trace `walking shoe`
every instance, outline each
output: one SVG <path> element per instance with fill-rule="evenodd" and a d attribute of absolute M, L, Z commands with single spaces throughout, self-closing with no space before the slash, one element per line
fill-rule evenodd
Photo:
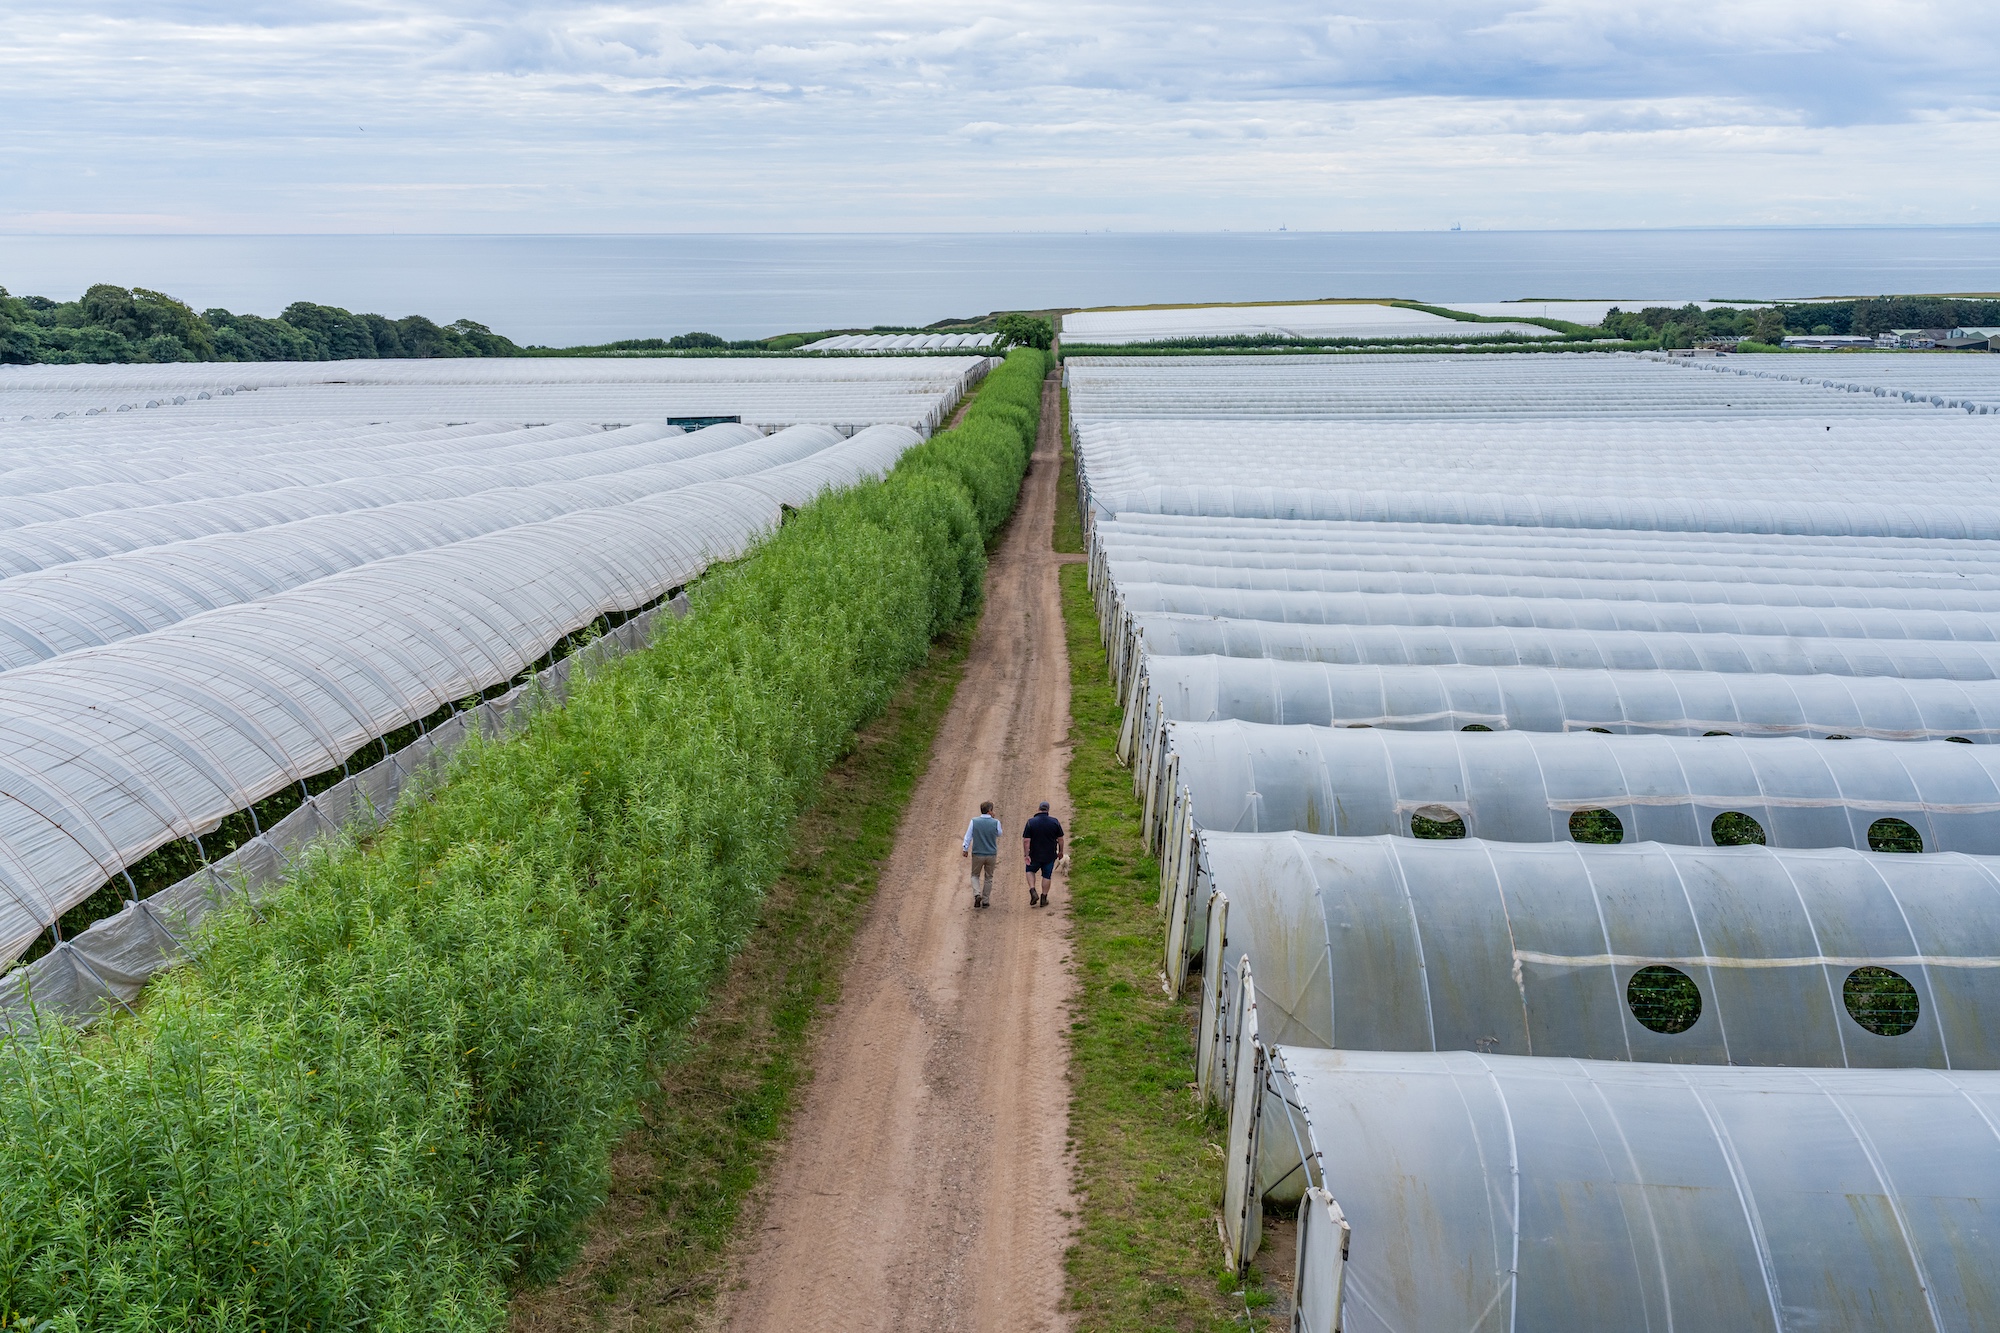
<path fill-rule="evenodd" d="M 1045 892 L 1040 895 L 1039 905 L 1046 907 L 1049 903 L 1049 899 L 1048 894 Z"/>

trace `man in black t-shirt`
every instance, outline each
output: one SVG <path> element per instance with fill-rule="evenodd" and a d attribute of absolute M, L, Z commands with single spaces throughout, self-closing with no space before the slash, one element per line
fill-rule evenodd
<path fill-rule="evenodd" d="M 1023 843 L 1030 894 L 1030 906 L 1047 906 L 1049 901 L 1048 890 L 1056 862 L 1062 857 L 1065 832 L 1061 823 L 1050 814 L 1050 804 L 1045 801 L 1040 804 L 1038 813 L 1026 821 L 1023 830 Z M 1037 895 L 1036 877 L 1038 873 L 1041 880 L 1039 899 Z"/>

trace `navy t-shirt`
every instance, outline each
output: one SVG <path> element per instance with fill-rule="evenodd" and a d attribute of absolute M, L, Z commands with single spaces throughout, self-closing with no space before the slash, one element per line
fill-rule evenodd
<path fill-rule="evenodd" d="M 1022 833 L 1028 841 L 1030 859 L 1038 864 L 1055 860 L 1057 843 L 1064 835 L 1063 825 L 1050 814 L 1038 813 L 1026 822 Z"/>

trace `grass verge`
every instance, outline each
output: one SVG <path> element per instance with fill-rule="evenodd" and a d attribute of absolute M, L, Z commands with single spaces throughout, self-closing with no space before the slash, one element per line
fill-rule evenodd
<path fill-rule="evenodd" d="M 808 1072 L 809 1043 L 816 1018 L 836 1003 L 847 951 L 961 675 L 972 633 L 964 627 L 935 645 L 928 662 L 906 680 L 883 716 L 859 732 L 853 749 L 830 770 L 793 831 L 787 868 L 767 894 L 759 923 L 678 1052 L 665 1064 L 636 1128 L 615 1152 L 607 1204 L 590 1224 L 579 1263 L 556 1284 L 515 1297 L 509 1324 L 516 1333 L 582 1329 L 676 1330 L 703 1326 L 725 1275 L 727 1247 Z"/>
<path fill-rule="evenodd" d="M 1071 420 L 1067 388 L 1060 390 L 1060 445 L 1061 459 L 1054 525 L 1053 548 L 1060 553 L 1084 553 L 1087 549 L 1077 503 L 1077 482 L 1075 461 L 1071 445 Z"/>
<path fill-rule="evenodd" d="M 1077 1240 L 1067 1257 L 1069 1299 L 1079 1333 L 1259 1328 L 1275 1305 L 1258 1275 L 1242 1286 L 1223 1273 L 1216 1227 L 1223 1163 L 1220 1114 L 1203 1112 L 1191 1090 L 1195 1003 L 1164 994 L 1161 983 L 1156 863 L 1143 848 L 1130 774 L 1114 756 L 1119 720 L 1082 565 L 1060 570 L 1072 678 L 1070 796 L 1073 812 L 1071 912 L 1078 991 L 1071 1036 L 1071 1134 L 1076 1146 L 1081 1222 Z"/>

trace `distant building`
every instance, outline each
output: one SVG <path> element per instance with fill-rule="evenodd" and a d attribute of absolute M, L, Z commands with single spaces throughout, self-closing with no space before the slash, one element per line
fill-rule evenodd
<path fill-rule="evenodd" d="M 1797 335 L 1784 337 L 1782 346 L 1789 349 L 1831 350 L 1871 348 L 1877 345 L 1875 339 L 1861 335 Z"/>
<path fill-rule="evenodd" d="M 1678 349 L 1669 349 L 1665 354 L 1670 358 L 1713 358 L 1721 354 L 1718 348 L 1711 346 Z"/>
<path fill-rule="evenodd" d="M 1951 336 L 1952 331 L 1945 329 L 1893 329 L 1876 336 L 1875 345 L 1882 348 L 1927 350 L 1933 348 Z"/>
<path fill-rule="evenodd" d="M 2000 326 L 1971 326 L 1951 329 L 1948 336 L 1952 339 L 1968 339 L 1989 340 L 1995 337 L 2000 337 Z"/>

